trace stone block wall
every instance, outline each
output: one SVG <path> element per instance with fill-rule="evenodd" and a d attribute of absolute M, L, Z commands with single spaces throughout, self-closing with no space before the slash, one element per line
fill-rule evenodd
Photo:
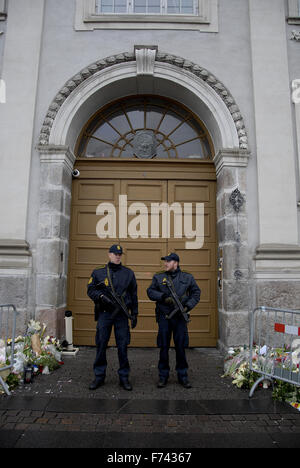
<path fill-rule="evenodd" d="M 222 150 L 215 157 L 217 176 L 217 226 L 219 249 L 219 267 L 223 270 L 219 272 L 219 286 L 218 295 L 219 317 L 219 347 L 223 350 L 231 346 L 244 344 L 249 342 L 249 297 L 250 293 L 249 272 L 249 256 L 248 241 L 246 173 L 249 155 L 247 150 L 226 151 Z"/>
<path fill-rule="evenodd" d="M 39 236 L 37 244 L 36 269 L 37 273 L 36 280 L 36 319 L 48 324 L 47 332 L 62 337 L 64 328 L 64 313 L 66 305 L 67 291 L 68 256 L 69 233 L 71 198 L 72 171 L 75 158 L 65 147 L 59 148 L 46 147 L 40 152 L 41 170 L 39 227 Z"/>

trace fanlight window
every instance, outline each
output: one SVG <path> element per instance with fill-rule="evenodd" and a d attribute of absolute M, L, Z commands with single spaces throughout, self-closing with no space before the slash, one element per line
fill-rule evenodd
<path fill-rule="evenodd" d="M 166 159 L 179 159 L 184 158 L 211 159 L 213 152 L 212 142 L 208 133 L 204 126 L 192 113 L 176 102 L 165 98 L 148 96 L 142 96 L 123 99 L 113 103 L 97 112 L 84 128 L 78 141 L 76 153 L 78 157 L 97 158 L 136 158 L 149 159 L 153 158 Z"/>

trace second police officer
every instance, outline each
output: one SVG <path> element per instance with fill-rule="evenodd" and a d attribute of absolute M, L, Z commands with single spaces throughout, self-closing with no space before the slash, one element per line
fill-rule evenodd
<path fill-rule="evenodd" d="M 131 318 L 132 328 L 136 328 L 137 322 L 138 309 L 137 286 L 136 279 L 133 271 L 122 265 L 121 260 L 123 252 L 121 245 L 113 245 L 109 250 L 109 261 L 107 265 L 99 267 L 93 271 L 88 284 L 88 296 L 95 302 L 95 320 L 97 320 L 96 345 L 97 347 L 96 358 L 94 364 L 94 369 L 95 379 L 90 385 L 89 389 L 94 390 L 104 384 L 107 366 L 106 351 L 113 327 L 118 350 L 119 366 L 118 374 L 119 374 L 120 385 L 126 390 L 133 390 L 128 378 L 130 369 L 127 352 L 127 348 L 130 342 L 130 331 L 128 322 L 128 318 Z"/>
<path fill-rule="evenodd" d="M 201 292 L 192 274 L 184 272 L 180 269 L 179 263 L 180 259 L 176 253 L 173 253 L 161 259 L 165 261 L 165 271 L 155 274 L 151 284 L 147 291 L 148 296 L 151 300 L 156 302 L 156 317 L 159 329 L 158 331 L 157 344 L 160 349 L 160 357 L 158 366 L 159 372 L 159 377 L 158 388 L 162 388 L 166 386 L 169 376 L 169 351 L 172 334 L 174 341 L 176 353 L 176 369 L 178 378 L 178 382 L 186 388 L 191 388 L 188 378 L 188 365 L 185 350 L 188 346 L 189 341 L 187 323 L 190 311 L 195 307 L 200 300 Z M 182 305 L 182 314 L 179 310 L 173 317 L 172 312 L 176 307 L 176 303 L 170 289 L 172 289 Z"/>

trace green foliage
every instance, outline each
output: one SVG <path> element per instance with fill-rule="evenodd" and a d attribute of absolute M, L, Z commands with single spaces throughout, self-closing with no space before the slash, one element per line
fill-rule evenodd
<path fill-rule="evenodd" d="M 21 376 L 16 374 L 10 373 L 6 380 L 6 384 L 7 384 L 10 390 L 16 388 L 19 384 Z"/>
<path fill-rule="evenodd" d="M 300 387 L 296 387 L 296 386 L 286 382 L 278 380 L 276 380 L 274 384 L 274 387 L 272 395 L 274 400 L 280 401 L 295 402 L 300 402 Z"/>
<path fill-rule="evenodd" d="M 48 367 L 49 371 L 51 372 L 59 368 L 61 366 L 60 365 L 53 355 L 47 354 L 49 355 L 42 355 L 39 357 L 35 359 L 35 364 L 39 366 L 42 366 L 43 368 Z"/>

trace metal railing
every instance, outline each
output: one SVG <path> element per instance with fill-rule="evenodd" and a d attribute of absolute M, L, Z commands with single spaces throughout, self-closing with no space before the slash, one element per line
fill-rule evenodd
<path fill-rule="evenodd" d="M 250 345 L 250 370 L 262 376 L 255 382 L 250 391 L 249 397 L 252 397 L 255 390 L 259 384 L 265 380 L 273 381 L 277 379 L 300 387 L 300 374 L 299 370 L 300 360 L 300 311 L 268 307 L 261 306 L 253 310 L 251 318 Z"/>
<path fill-rule="evenodd" d="M 0 348 L 3 354 L 4 350 L 4 357 L 2 354 L 1 359 L 2 363 L 0 367 L 0 384 L 3 388 L 7 395 L 11 395 L 9 389 L 2 376 L 4 372 L 8 371 L 13 367 L 14 363 L 14 354 L 16 331 L 16 323 L 17 313 L 16 309 L 14 305 L 8 304 L 10 305 L 0 305 L 0 341 L 2 345 Z"/>

